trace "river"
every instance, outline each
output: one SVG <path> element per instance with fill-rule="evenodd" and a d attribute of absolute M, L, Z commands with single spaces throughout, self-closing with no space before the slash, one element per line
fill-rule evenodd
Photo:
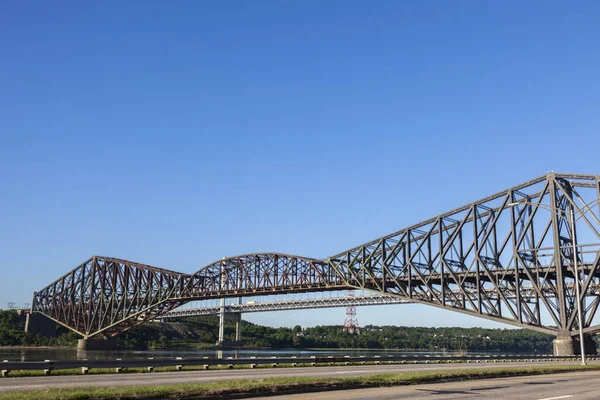
<path fill-rule="evenodd" d="M 189 348 L 181 349 L 153 350 L 112 350 L 108 351 L 92 350 L 85 351 L 72 348 L 18 348 L 0 347 L 0 360 L 21 361 L 33 361 L 79 359 L 98 360 L 161 358 L 188 357 L 221 357 L 225 358 L 230 357 L 238 358 L 255 357 L 262 357 L 319 356 L 323 357 L 330 356 L 390 355 L 407 354 L 446 354 L 450 355 L 455 353 L 431 352 L 412 352 L 392 350 L 346 350 L 332 349 L 314 350 L 292 349 L 258 349 L 254 350 L 250 349 L 230 350 L 198 349 Z"/>

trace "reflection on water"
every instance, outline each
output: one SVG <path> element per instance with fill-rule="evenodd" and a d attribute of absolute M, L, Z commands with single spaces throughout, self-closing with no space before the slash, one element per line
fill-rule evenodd
<path fill-rule="evenodd" d="M 391 350 L 314 350 L 292 349 L 251 349 L 229 350 L 203 349 L 192 349 L 188 348 L 182 349 L 156 350 L 91 350 L 85 351 L 72 348 L 6 348 L 0 347 L 0 360 L 23 361 L 32 361 L 78 359 L 100 360 L 121 359 L 142 359 L 152 357 L 156 358 L 193 357 L 216 357 L 223 358 L 232 357 L 237 358 L 258 357 L 323 356 L 348 355 L 352 356 L 369 355 L 416 354 L 445 354 L 439 353 L 410 352 Z"/>

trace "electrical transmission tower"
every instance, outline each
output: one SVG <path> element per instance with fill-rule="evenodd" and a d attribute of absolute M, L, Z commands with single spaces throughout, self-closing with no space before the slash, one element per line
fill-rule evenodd
<path fill-rule="evenodd" d="M 360 329 L 358 324 L 358 320 L 356 316 L 356 306 L 348 306 L 346 309 L 346 317 L 344 322 L 343 331 L 353 333 L 360 334 Z M 352 293 L 348 293 L 349 298 L 355 295 Z"/>

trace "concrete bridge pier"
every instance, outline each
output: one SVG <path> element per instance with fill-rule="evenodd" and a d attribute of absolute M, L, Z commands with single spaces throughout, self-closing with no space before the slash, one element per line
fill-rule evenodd
<path fill-rule="evenodd" d="M 579 337 L 574 337 L 570 335 L 570 332 L 566 332 L 558 335 L 553 341 L 553 354 L 557 356 L 572 356 L 581 355 Z M 584 349 L 586 355 L 597 355 L 596 343 L 592 339 L 591 335 L 584 335 Z"/>
<path fill-rule="evenodd" d="M 235 348 L 242 347 L 241 330 L 241 313 L 226 313 L 225 300 L 224 297 L 221 301 L 219 316 L 219 333 L 218 340 L 215 345 L 220 348 Z M 235 341 L 225 341 L 224 327 L 226 319 L 235 322 Z M 238 304 L 241 304 L 241 298 L 238 298 Z"/>
<path fill-rule="evenodd" d="M 117 349 L 117 339 L 113 338 L 109 338 L 105 339 L 78 339 L 77 351 L 96 350 L 112 350 Z"/>

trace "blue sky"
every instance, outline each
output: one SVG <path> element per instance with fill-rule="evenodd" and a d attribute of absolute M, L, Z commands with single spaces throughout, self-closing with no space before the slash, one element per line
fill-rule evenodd
<path fill-rule="evenodd" d="M 598 173 L 600 84 L 599 3 L 456 1 L 261 1 L 103 2 L 99 3 L 3 1 L 0 8 L 0 308 L 10 301 L 25 303 L 34 292 L 94 254 L 113 256 L 190 273 L 220 257 L 253 252 L 275 251 L 322 258 L 553 170 L 564 172 Z M 484 321 L 419 305 L 358 309 L 360 324 L 493 326 Z M 273 325 L 343 323 L 344 310 L 249 315 L 252 321 Z"/>

